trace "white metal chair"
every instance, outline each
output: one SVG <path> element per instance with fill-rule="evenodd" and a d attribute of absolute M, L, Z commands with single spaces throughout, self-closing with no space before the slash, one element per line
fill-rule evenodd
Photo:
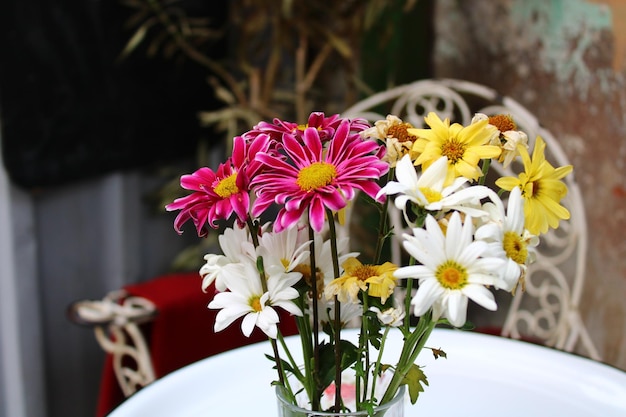
<path fill-rule="evenodd" d="M 578 309 L 584 285 L 587 250 L 587 228 L 584 207 L 580 190 L 572 173 L 564 179 L 569 191 L 563 203 L 571 212 L 571 220 L 561 222 L 560 227 L 545 234 L 538 249 L 537 261 L 530 266 L 526 280 L 526 292 L 518 291 L 513 298 L 501 330 L 501 335 L 514 338 L 538 339 L 545 345 L 567 351 L 574 351 L 580 344 L 589 357 L 597 360 L 601 358 L 584 325 Z M 387 114 L 393 114 L 416 127 L 424 127 L 424 117 L 433 110 L 441 117 L 465 125 L 469 124 L 475 113 L 496 114 L 511 114 L 519 128 L 528 134 L 531 150 L 538 134 L 547 142 L 546 157 L 555 167 L 570 164 L 560 145 L 551 132 L 542 127 L 534 115 L 515 100 L 501 95 L 491 88 L 470 82 L 451 79 L 427 79 L 396 87 L 373 95 L 355 104 L 342 113 L 342 117 L 362 117 L 372 122 L 385 118 Z M 390 220 L 396 231 L 391 243 L 392 259 L 396 263 L 400 262 L 401 247 L 400 238 L 403 227 L 401 216 L 396 209 L 390 212 Z M 498 163 L 492 165 L 500 175 L 516 175 L 520 168 L 519 164 L 511 164 L 506 170 Z"/>
<path fill-rule="evenodd" d="M 123 395 L 127 397 L 133 394 L 142 387 L 147 385 L 156 379 L 151 360 L 150 349 L 140 326 L 154 319 L 157 313 L 156 307 L 148 300 L 142 297 L 129 296 L 122 290 L 117 290 L 109 293 L 101 300 L 85 300 L 76 302 L 70 305 L 68 312 L 69 319 L 76 323 L 93 327 L 96 339 L 103 350 L 111 355 L 114 373 Z"/>

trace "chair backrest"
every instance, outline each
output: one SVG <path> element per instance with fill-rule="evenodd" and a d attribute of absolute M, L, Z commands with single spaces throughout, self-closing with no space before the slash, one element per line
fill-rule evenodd
<path fill-rule="evenodd" d="M 580 190 L 574 175 L 570 174 L 564 179 L 569 191 L 562 204 L 568 208 L 571 214 L 570 221 L 562 221 L 559 228 L 542 235 L 536 262 L 530 266 L 526 279 L 526 292 L 518 291 L 513 298 L 501 331 L 502 336 L 517 338 L 538 339 L 546 345 L 572 352 L 580 342 L 586 350 L 587 355 L 595 359 L 600 357 L 589 336 L 581 319 L 578 308 L 584 286 L 587 248 L 587 230 L 585 212 Z M 542 127 L 535 116 L 515 100 L 501 95 L 491 88 L 467 81 L 451 79 L 427 79 L 396 87 L 373 95 L 355 104 L 342 113 L 342 117 L 360 117 L 372 122 L 383 119 L 389 114 L 393 114 L 416 127 L 424 127 L 424 117 L 431 111 L 436 112 L 440 118 L 448 118 L 463 125 L 469 124 L 475 113 L 496 114 L 510 114 L 520 129 L 527 133 L 531 150 L 538 135 L 546 141 L 546 158 L 555 166 L 570 165 L 568 159 L 552 133 Z M 392 260 L 399 263 L 401 250 L 400 237 L 405 226 L 397 209 L 390 212 L 390 221 L 395 231 L 391 244 Z M 494 162 L 493 166 L 500 176 L 517 176 L 522 164 L 512 164 L 506 169 Z"/>

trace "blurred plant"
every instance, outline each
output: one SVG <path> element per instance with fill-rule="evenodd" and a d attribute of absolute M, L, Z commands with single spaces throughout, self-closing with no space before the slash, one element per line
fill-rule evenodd
<path fill-rule="evenodd" d="M 214 17 L 197 17 L 195 7 L 201 5 L 191 0 L 118 0 L 133 11 L 125 24 L 132 34 L 118 57 L 121 61 L 133 54 L 144 53 L 151 58 L 159 56 L 176 62 L 190 60 L 206 69 L 209 90 L 224 105 L 214 110 L 198 111 L 198 122 L 223 136 L 226 154 L 230 152 L 232 138 L 242 131 L 248 130 L 260 120 L 275 119 L 294 120 L 305 125 L 310 112 L 321 108 L 330 113 L 340 113 L 362 95 L 374 93 L 360 77 L 363 45 L 367 32 L 375 30 L 379 39 L 378 50 L 393 37 L 394 24 L 382 25 L 378 20 L 389 14 L 408 13 L 418 0 L 351 0 L 339 2 L 328 0 L 232 0 L 227 3 L 227 18 L 221 23 Z M 150 202 L 160 209 L 168 202 L 181 195 L 176 174 L 173 178 L 149 196 Z M 174 263 L 177 270 L 196 267 L 189 260 L 198 259 L 197 254 L 216 242 L 206 241 L 182 252 Z M 197 166 L 206 165 L 215 149 L 200 141 L 197 153 Z M 215 58 L 212 53 L 216 45 L 224 45 L 227 51 L 224 58 Z"/>
<path fill-rule="evenodd" d="M 233 0 L 228 3 L 228 17 L 224 23 L 191 16 L 189 10 L 194 3 L 188 0 L 119 0 L 122 4 L 135 10 L 125 25 L 133 31 L 120 56 L 122 60 L 144 45 L 146 55 L 153 57 L 158 54 L 171 59 L 187 58 L 206 68 L 208 74 L 207 81 L 216 97 L 224 103 L 224 107 L 214 111 L 199 111 L 199 123 L 205 126 L 212 126 L 229 138 L 252 126 L 260 119 L 277 118 L 290 118 L 305 124 L 307 115 L 316 107 L 338 112 L 356 100 L 360 92 L 372 93 L 359 78 L 362 39 L 386 10 L 394 8 L 409 12 L 417 0 L 351 0 L 340 2 L 328 0 Z M 206 44 L 226 40 L 229 52 L 225 60 L 215 60 L 206 50 Z"/>

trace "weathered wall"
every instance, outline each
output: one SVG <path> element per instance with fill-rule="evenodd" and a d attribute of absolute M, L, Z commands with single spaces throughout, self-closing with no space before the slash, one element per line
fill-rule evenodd
<path fill-rule="evenodd" d="M 590 238 L 588 272 L 581 308 L 584 320 L 605 361 L 615 366 L 626 369 L 626 217 L 626 2 L 621 0 L 436 0 L 435 23 L 436 38 L 434 66 L 435 76 L 462 78 L 486 84 L 519 101 L 533 111 L 543 125 L 555 133 L 575 167 L 576 177 L 582 188 L 587 212 Z"/>

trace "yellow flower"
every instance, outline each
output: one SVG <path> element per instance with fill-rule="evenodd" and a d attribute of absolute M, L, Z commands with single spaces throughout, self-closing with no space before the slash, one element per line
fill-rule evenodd
<path fill-rule="evenodd" d="M 541 137 L 537 137 L 532 157 L 529 156 L 528 152 L 523 146 L 519 146 L 519 150 L 524 166 L 524 172 L 520 173 L 518 177 L 504 177 L 497 180 L 496 185 L 505 190 L 511 191 L 515 186 L 520 188 L 525 201 L 524 208 L 526 223 L 526 229 L 531 233 L 536 235 L 547 232 L 549 227 L 557 228 L 561 219 L 569 219 L 570 213 L 566 208 L 560 205 L 560 201 L 567 193 L 567 186 L 560 180 L 570 173 L 573 169 L 571 165 L 555 168 L 545 159 L 545 143 Z"/>
<path fill-rule="evenodd" d="M 343 303 L 349 302 L 354 303 L 359 303 L 358 296 L 359 291 L 368 291 L 369 295 L 381 298 L 383 304 L 393 292 L 396 285 L 396 280 L 393 276 L 393 272 L 397 269 L 397 266 L 389 262 L 379 265 L 373 265 L 363 264 L 355 258 L 351 257 L 346 260 L 342 265 L 344 269 L 344 274 L 327 285 L 325 291 L 326 298 L 330 300 L 333 296 L 337 295 L 339 301 Z"/>
<path fill-rule="evenodd" d="M 498 157 L 501 151 L 499 147 L 488 144 L 494 131 L 489 126 L 488 120 L 481 120 L 464 127 L 457 123 L 450 125 L 449 119 L 442 120 L 432 111 L 425 119 L 430 129 L 408 129 L 407 132 L 420 138 L 414 144 L 412 150 L 420 156 L 415 160 L 415 165 L 422 165 L 422 169 L 425 169 L 442 156 L 448 156 L 448 169 L 445 182 L 446 186 L 451 184 L 456 177 L 462 176 L 475 181 L 483 174 L 478 166 L 479 160 Z"/>

